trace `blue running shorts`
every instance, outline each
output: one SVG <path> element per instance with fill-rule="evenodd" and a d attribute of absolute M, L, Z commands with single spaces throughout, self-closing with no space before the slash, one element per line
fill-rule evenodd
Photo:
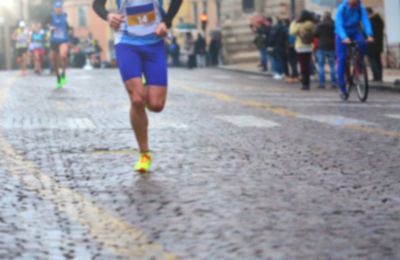
<path fill-rule="evenodd" d="M 133 78 L 141 78 L 144 73 L 148 85 L 167 87 L 168 83 L 166 49 L 165 51 L 164 41 L 161 41 L 154 44 L 146 45 L 133 45 L 121 43 L 116 45 L 116 58 L 121 75 L 124 82 Z"/>

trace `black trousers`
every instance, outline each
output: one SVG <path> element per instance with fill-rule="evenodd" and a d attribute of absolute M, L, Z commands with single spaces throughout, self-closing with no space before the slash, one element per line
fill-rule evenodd
<path fill-rule="evenodd" d="M 383 76 L 382 67 L 381 54 L 379 53 L 372 53 L 368 54 L 368 57 L 373 74 L 373 76 L 374 80 L 378 81 L 382 81 Z"/>
<path fill-rule="evenodd" d="M 299 75 L 298 70 L 298 66 L 297 55 L 295 50 L 294 47 L 289 47 L 288 54 L 288 61 L 291 68 L 291 75 L 293 78 L 297 78 Z"/>
<path fill-rule="evenodd" d="M 305 53 L 297 53 L 298 59 L 298 61 L 300 64 L 302 79 L 302 84 L 304 88 L 309 88 L 310 86 L 310 75 L 311 65 L 310 67 L 311 61 L 311 57 L 312 53 L 311 52 L 307 52 Z"/>

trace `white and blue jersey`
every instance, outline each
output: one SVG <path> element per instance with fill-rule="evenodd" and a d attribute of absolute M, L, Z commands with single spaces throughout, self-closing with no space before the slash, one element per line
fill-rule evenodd
<path fill-rule="evenodd" d="M 52 20 L 50 24 L 52 26 L 56 29 L 52 32 L 51 37 L 51 42 L 56 43 L 64 43 L 69 41 L 68 32 L 67 17 L 65 13 L 63 13 L 59 16 L 58 16 L 54 13 L 52 13 Z"/>
<path fill-rule="evenodd" d="M 120 28 L 115 34 L 115 43 L 116 45 L 121 43 L 139 46 L 154 44 L 163 40 L 163 38 L 156 36 L 154 32 L 157 26 L 162 20 L 165 14 L 163 6 L 162 0 L 116 0 L 118 9 L 118 13 L 124 15 L 125 19 L 125 22 L 121 24 Z"/>

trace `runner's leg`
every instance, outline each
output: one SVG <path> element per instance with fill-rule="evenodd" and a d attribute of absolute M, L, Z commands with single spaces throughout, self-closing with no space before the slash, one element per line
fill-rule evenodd
<path fill-rule="evenodd" d="M 146 92 L 142 83 L 141 77 L 137 77 L 125 81 L 125 85 L 129 95 L 131 103 L 130 115 L 130 119 L 132 127 L 134 131 L 139 147 L 141 153 L 149 152 L 148 139 L 148 118 L 146 112 Z"/>
<path fill-rule="evenodd" d="M 62 43 L 60 46 L 59 51 L 61 63 L 62 71 L 62 75 L 65 75 L 66 70 L 67 66 L 67 61 L 68 47 L 67 43 Z"/>
<path fill-rule="evenodd" d="M 22 53 L 22 67 L 23 73 L 25 73 L 27 64 L 27 53 L 26 51 Z"/>
<path fill-rule="evenodd" d="M 167 93 L 167 88 L 162 86 L 150 86 L 146 87 L 146 96 L 147 100 L 146 103 L 147 107 L 150 111 L 158 113 L 162 111 L 164 109 L 166 101 Z"/>
<path fill-rule="evenodd" d="M 59 67 L 58 56 L 58 52 L 56 50 L 52 49 L 50 52 L 50 57 L 55 73 L 58 78 L 60 77 L 59 72 Z"/>
<path fill-rule="evenodd" d="M 36 49 L 34 51 L 34 66 L 35 72 L 39 73 L 37 72 L 39 72 L 39 68 L 40 56 L 39 51 L 40 50 Z"/>
<path fill-rule="evenodd" d="M 146 102 L 147 108 L 153 112 L 161 112 L 164 108 L 166 100 L 167 92 L 168 79 L 167 72 L 167 57 L 164 48 L 164 43 L 160 42 L 151 46 L 150 48 L 144 50 L 143 53 L 144 60 L 143 69 L 147 82 L 146 91 Z"/>
<path fill-rule="evenodd" d="M 44 50 L 40 50 L 39 53 L 39 57 L 38 64 L 39 74 L 42 70 L 42 64 L 44 52 Z"/>
<path fill-rule="evenodd" d="M 146 112 L 146 92 L 142 82 L 142 73 L 143 69 L 142 62 L 142 58 L 139 52 L 139 48 L 135 46 L 124 44 L 118 44 L 116 47 L 116 56 L 119 69 L 131 102 L 130 117 L 131 124 L 141 153 L 149 152 L 147 128 L 148 130 L 148 120 Z"/>

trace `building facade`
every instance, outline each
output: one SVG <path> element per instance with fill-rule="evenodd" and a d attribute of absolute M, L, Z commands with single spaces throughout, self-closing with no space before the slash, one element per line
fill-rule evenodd
<path fill-rule="evenodd" d="M 191 8 L 191 13 L 192 21 L 196 26 L 198 32 L 203 32 L 202 27 L 201 16 L 205 14 L 208 20 L 206 30 L 204 33 L 208 41 L 211 39 L 208 36 L 210 32 L 216 30 L 220 30 L 222 14 L 221 15 L 222 1 L 220 0 L 190 0 Z"/>

